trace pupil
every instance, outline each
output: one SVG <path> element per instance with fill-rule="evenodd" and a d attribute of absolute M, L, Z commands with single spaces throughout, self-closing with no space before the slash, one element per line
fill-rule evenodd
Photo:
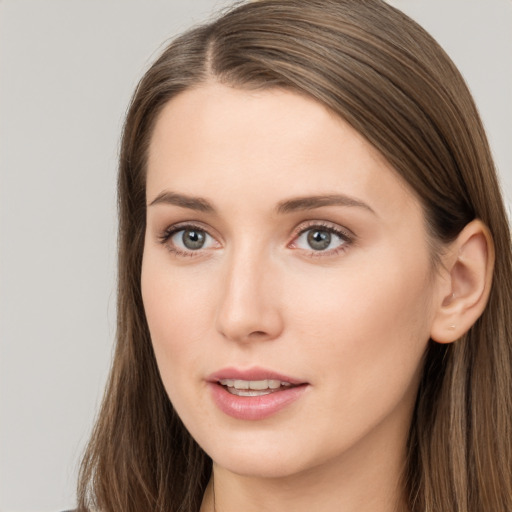
<path fill-rule="evenodd" d="M 205 241 L 205 236 L 204 232 L 193 230 L 185 230 L 182 237 L 183 244 L 189 249 L 195 250 L 200 248 L 204 245 Z"/>
<path fill-rule="evenodd" d="M 308 238 L 308 243 L 312 249 L 317 250 L 323 250 L 327 248 L 330 244 L 331 240 L 331 234 L 326 231 L 320 231 L 311 231 L 308 235 L 307 240 Z"/>

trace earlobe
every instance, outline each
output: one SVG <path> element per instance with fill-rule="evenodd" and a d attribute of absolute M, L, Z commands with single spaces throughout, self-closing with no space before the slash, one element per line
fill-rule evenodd
<path fill-rule="evenodd" d="M 494 265 L 494 246 L 491 234 L 486 226 L 480 220 L 476 219 L 468 224 L 451 244 L 448 253 L 442 257 L 443 264 L 446 271 L 446 279 L 441 287 L 438 302 L 431 329 L 431 338 L 435 341 L 441 343 L 450 343 L 458 339 L 467 332 L 481 315 L 486 306 L 491 288 Z"/>

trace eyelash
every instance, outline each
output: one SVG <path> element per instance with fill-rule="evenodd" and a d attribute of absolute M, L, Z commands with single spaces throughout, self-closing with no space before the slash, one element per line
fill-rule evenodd
<path fill-rule="evenodd" d="M 336 235 L 342 241 L 341 245 L 333 249 L 323 251 L 321 250 L 304 250 L 307 256 L 312 258 L 334 256 L 346 251 L 348 247 L 354 244 L 356 238 L 354 234 L 348 230 L 344 230 L 324 222 L 312 221 L 306 225 L 303 225 L 295 231 L 293 242 L 287 245 L 290 247 L 302 235 L 314 229 Z M 178 257 L 196 257 L 201 255 L 202 249 L 184 251 L 174 246 L 169 244 L 170 239 L 178 232 L 190 230 L 191 231 L 195 230 L 205 233 L 209 237 L 213 238 L 204 227 L 191 223 L 169 226 L 159 237 L 159 242 L 163 245 L 174 255 Z"/>
<path fill-rule="evenodd" d="M 208 234 L 207 230 L 200 226 L 192 223 L 188 223 L 186 224 L 182 224 L 171 226 L 164 231 L 159 237 L 159 242 L 163 245 L 174 255 L 180 257 L 195 257 L 200 255 L 201 250 L 193 251 L 192 250 L 186 251 L 181 250 L 174 246 L 169 244 L 170 239 L 177 233 L 181 231 L 194 230 L 203 232 Z"/>
<path fill-rule="evenodd" d="M 300 226 L 294 235 L 294 240 L 291 244 L 295 243 L 298 238 L 309 231 L 316 229 L 319 231 L 324 231 L 337 236 L 341 240 L 341 245 L 333 249 L 323 251 L 319 250 L 305 250 L 307 255 L 308 256 L 313 258 L 324 257 L 332 257 L 346 251 L 355 241 L 355 235 L 348 230 L 344 230 L 326 222 L 313 221 Z"/>

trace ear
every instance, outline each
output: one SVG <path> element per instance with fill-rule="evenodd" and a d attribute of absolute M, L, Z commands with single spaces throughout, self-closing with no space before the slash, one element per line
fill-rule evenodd
<path fill-rule="evenodd" d="M 467 225 L 450 245 L 448 251 L 442 257 L 444 279 L 439 288 L 439 293 L 436 297 L 437 303 L 431 328 L 431 338 L 435 341 L 441 343 L 450 343 L 458 339 L 467 332 L 480 316 L 484 310 L 488 300 L 491 288 L 494 265 L 494 246 L 491 234 L 486 226 L 480 220 L 476 219 Z"/>

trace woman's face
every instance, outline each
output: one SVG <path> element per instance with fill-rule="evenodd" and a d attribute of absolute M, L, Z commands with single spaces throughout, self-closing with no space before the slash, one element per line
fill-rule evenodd
<path fill-rule="evenodd" d="M 316 102 L 301 95 L 280 90 L 246 91 L 211 83 L 183 93 L 167 104 L 156 124 L 149 151 L 147 183 L 147 225 L 142 272 L 142 290 L 145 310 L 158 366 L 169 397 L 188 430 L 219 467 L 244 475 L 286 476 L 326 464 L 386 460 L 390 455 L 402 457 L 433 315 L 438 275 L 432 268 L 422 210 L 416 198 L 377 151 L 351 127 Z"/>

